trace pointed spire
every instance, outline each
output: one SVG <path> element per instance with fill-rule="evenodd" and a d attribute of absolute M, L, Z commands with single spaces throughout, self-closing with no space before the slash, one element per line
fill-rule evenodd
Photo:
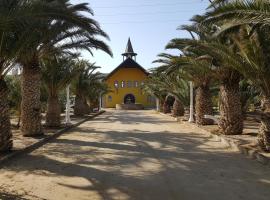
<path fill-rule="evenodd" d="M 130 38 L 129 37 L 128 42 L 126 48 L 125 54 L 126 53 L 134 53 L 134 52 L 131 42 Z"/>
<path fill-rule="evenodd" d="M 134 52 L 130 38 L 129 37 L 126 48 L 125 53 L 121 54 L 124 55 L 122 56 L 128 58 L 132 58 L 138 55 L 136 54 L 138 53 L 134 53 Z"/>

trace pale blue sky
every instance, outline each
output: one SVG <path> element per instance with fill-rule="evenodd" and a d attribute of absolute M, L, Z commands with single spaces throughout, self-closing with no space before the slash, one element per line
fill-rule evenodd
<path fill-rule="evenodd" d="M 196 14 L 200 14 L 204 12 L 209 3 L 208 0 L 138 0 L 134 1 L 128 0 L 72 0 L 73 3 L 88 2 L 95 13 L 94 19 L 98 21 L 103 29 L 109 35 L 111 40 L 107 42 L 110 46 L 113 52 L 114 56 L 113 58 L 102 52 L 95 52 L 94 57 L 86 53 L 83 53 L 84 58 L 96 63 L 103 68 L 99 71 L 107 73 L 111 71 L 122 62 L 122 58 L 121 54 L 124 52 L 128 38 L 131 37 L 132 44 L 135 52 L 138 53 L 137 62 L 147 69 L 156 66 L 151 62 L 156 59 L 157 54 L 164 52 L 165 45 L 172 39 L 178 37 L 190 37 L 187 33 L 182 31 L 176 30 L 178 26 L 189 23 L 189 19 Z"/>

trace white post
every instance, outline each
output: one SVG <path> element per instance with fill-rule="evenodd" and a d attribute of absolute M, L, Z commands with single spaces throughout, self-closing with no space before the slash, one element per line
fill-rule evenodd
<path fill-rule="evenodd" d="M 160 103 L 158 98 L 156 98 L 156 109 L 159 113 L 160 107 Z"/>
<path fill-rule="evenodd" d="M 100 93 L 99 100 L 99 111 L 101 111 L 102 107 L 102 95 Z"/>
<path fill-rule="evenodd" d="M 190 123 L 194 123 L 194 106 L 193 97 L 194 99 L 193 92 L 193 83 L 194 82 L 190 81 L 190 116 L 189 121 Z"/>
<path fill-rule="evenodd" d="M 70 113 L 70 85 L 68 85 L 66 89 L 66 96 L 67 94 L 66 99 L 66 106 L 65 121 L 66 125 L 67 125 L 71 124 Z"/>

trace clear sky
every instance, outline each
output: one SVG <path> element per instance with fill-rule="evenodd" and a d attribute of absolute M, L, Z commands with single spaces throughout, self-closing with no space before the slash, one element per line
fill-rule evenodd
<path fill-rule="evenodd" d="M 210 2 L 207 0 L 139 0 L 134 1 L 128 0 L 73 0 L 70 2 L 77 3 L 86 2 L 90 4 L 90 7 L 94 10 L 95 14 L 94 18 L 99 22 L 102 28 L 110 37 L 110 41 L 107 42 L 113 51 L 114 57 L 112 58 L 104 53 L 98 51 L 92 56 L 87 53 L 83 53 L 83 57 L 93 62 L 102 67 L 100 71 L 106 73 L 110 72 L 122 62 L 122 58 L 121 54 L 124 52 L 128 38 L 131 37 L 131 41 L 135 52 L 138 53 L 137 62 L 145 68 L 148 69 L 156 66 L 151 62 L 156 59 L 157 54 L 165 52 L 164 47 L 171 39 L 178 37 L 190 37 L 187 33 L 182 31 L 176 30 L 178 26 L 189 23 L 189 19 L 194 15 L 203 13 Z"/>

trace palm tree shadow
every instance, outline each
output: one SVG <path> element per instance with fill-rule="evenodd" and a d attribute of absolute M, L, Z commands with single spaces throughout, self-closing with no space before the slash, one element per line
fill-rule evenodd
<path fill-rule="evenodd" d="M 27 200 L 27 199 L 19 195 L 10 194 L 2 192 L 0 192 L 0 199 L 3 200 Z"/>

